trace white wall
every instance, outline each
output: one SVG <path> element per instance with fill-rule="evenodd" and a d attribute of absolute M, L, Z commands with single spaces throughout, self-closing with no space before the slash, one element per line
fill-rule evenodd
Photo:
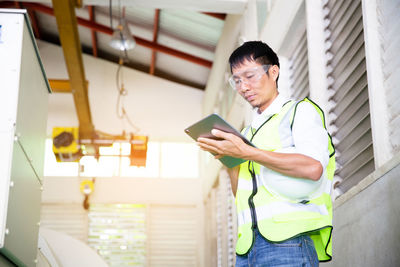
<path fill-rule="evenodd" d="M 400 261 L 400 245 L 399 241 L 400 237 L 400 205 L 398 204 L 400 200 L 400 184 L 399 180 L 400 172 L 400 154 L 397 154 L 388 162 L 367 177 L 359 184 L 340 197 L 334 204 L 333 229 L 333 260 L 326 266 L 361 266 L 365 267 L 374 266 L 398 266 Z"/>
<path fill-rule="evenodd" d="M 196 205 L 201 202 L 201 181 L 198 179 L 182 179 L 130 178 L 122 178 L 115 177 L 111 178 L 96 178 L 94 186 L 94 191 L 90 198 L 90 203 L 137 203 L 146 204 L 187 205 Z M 45 177 L 44 181 L 42 197 L 42 202 L 49 203 L 83 203 L 83 196 L 80 191 L 80 181 L 84 180 L 77 177 Z"/>
<path fill-rule="evenodd" d="M 125 108 L 133 123 L 141 129 L 140 134 L 149 135 L 150 140 L 164 140 L 191 141 L 182 130 L 201 118 L 203 91 L 155 77 L 132 69 L 123 68 L 123 76 L 125 87 L 128 92 L 125 101 Z M 116 86 L 116 73 L 118 65 L 87 55 L 83 55 L 86 78 L 89 82 L 89 100 L 93 123 L 96 129 L 105 132 L 116 134 L 120 134 L 124 128 L 124 124 L 119 120 L 116 114 L 116 107 L 118 92 Z M 49 99 L 48 134 L 50 134 L 53 126 L 77 126 L 78 122 L 72 96 L 68 93 L 53 93 Z M 61 47 L 38 40 L 38 45 L 45 70 L 49 79 L 68 79 L 66 68 Z M 124 122 L 127 132 L 132 131 L 127 122 Z"/>

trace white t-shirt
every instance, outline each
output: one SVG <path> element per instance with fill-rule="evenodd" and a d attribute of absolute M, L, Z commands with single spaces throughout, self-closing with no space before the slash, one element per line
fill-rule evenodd
<path fill-rule="evenodd" d="M 275 152 L 290 153 L 299 153 L 310 157 L 320 162 L 324 170 L 321 179 L 314 181 L 308 179 L 294 178 L 290 178 L 263 166 L 261 167 L 260 174 L 261 183 L 271 192 L 292 200 L 300 200 L 309 199 L 320 192 L 325 186 L 324 184 L 327 179 L 323 179 L 325 175 L 325 170 L 329 161 L 328 138 L 328 134 L 324 127 L 320 116 L 314 106 L 307 102 L 302 102 L 298 104 L 292 130 L 287 126 L 290 126 L 289 122 L 281 135 L 281 140 L 284 148 Z M 260 114 L 255 110 L 251 127 L 257 129 L 270 117 L 275 114 L 280 112 L 283 105 L 290 100 L 279 94 L 271 105 Z"/>

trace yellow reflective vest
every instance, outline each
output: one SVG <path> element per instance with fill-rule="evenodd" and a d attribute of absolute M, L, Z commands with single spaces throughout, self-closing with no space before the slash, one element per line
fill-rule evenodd
<path fill-rule="evenodd" d="M 236 251 L 237 255 L 246 255 L 252 247 L 254 240 L 254 231 L 256 227 L 264 238 L 272 242 L 281 242 L 300 235 L 307 234 L 312 238 L 320 261 L 331 261 L 332 249 L 331 239 L 332 227 L 332 204 L 330 194 L 335 167 L 335 151 L 329 135 L 329 148 L 330 158 L 323 177 L 320 179 L 327 179 L 321 185 L 321 189 L 317 195 L 313 195 L 310 199 L 296 200 L 291 200 L 271 192 L 260 180 L 260 165 L 255 162 L 247 161 L 241 164 L 238 179 L 238 186 L 236 194 L 236 203 L 238 218 L 238 237 Z M 290 131 L 294 121 L 297 104 L 301 102 L 289 101 L 282 107 L 280 112 L 272 116 L 258 128 L 243 133 L 256 147 L 263 150 L 274 151 L 282 148 L 280 137 L 282 129 Z M 322 121 L 325 128 L 325 120 L 323 112 L 317 105 L 306 97 L 303 101 L 311 103 L 320 115 Z M 282 127 L 283 123 L 287 123 L 287 127 Z"/>

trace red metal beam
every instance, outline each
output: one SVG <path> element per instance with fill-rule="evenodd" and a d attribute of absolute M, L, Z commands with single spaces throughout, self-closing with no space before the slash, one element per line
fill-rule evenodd
<path fill-rule="evenodd" d="M 31 24 L 36 38 L 41 39 L 41 37 L 38 26 L 37 18 L 35 14 L 31 9 L 27 8 L 28 13 L 30 18 Z M 4 1 L 0 2 L 0 8 L 11 8 L 22 9 L 24 8 L 23 4 L 18 1 Z"/>
<path fill-rule="evenodd" d="M 213 62 L 176 50 L 168 47 L 146 40 L 139 37 L 133 36 L 137 44 L 154 50 L 160 52 L 183 59 L 206 67 L 211 68 Z M 113 31 L 112 29 L 106 26 L 81 18 L 77 17 L 78 24 L 80 25 L 105 34 L 112 35 Z M 53 9 L 49 7 L 40 4 L 32 3 L 24 3 L 24 5 L 33 9 L 50 15 L 54 15 Z"/>
<path fill-rule="evenodd" d="M 5 2 L 0 2 L 0 8 L 9 8 L 13 6 L 15 7 L 15 3 L 11 1 L 3 1 Z"/>
<path fill-rule="evenodd" d="M 29 8 L 27 9 L 31 22 L 35 37 L 38 39 L 41 39 L 41 34 L 39 29 L 37 17 L 35 11 Z"/>
<path fill-rule="evenodd" d="M 226 14 L 218 13 L 202 12 L 202 13 L 206 15 L 211 16 L 218 19 L 225 20 L 226 16 Z"/>
<path fill-rule="evenodd" d="M 92 44 L 92 52 L 94 57 L 97 57 L 97 39 L 96 32 L 95 30 L 91 30 Z M 89 18 L 92 23 L 95 22 L 95 10 L 94 6 L 88 6 L 89 16 Z"/>
<path fill-rule="evenodd" d="M 153 42 L 156 43 L 157 43 L 159 27 L 159 23 L 160 9 L 156 9 L 155 12 L 154 20 L 153 37 Z M 151 61 L 149 74 L 154 75 L 156 58 L 156 51 L 153 50 L 152 52 L 152 56 Z"/>
<path fill-rule="evenodd" d="M 21 6 L 19 2 L 18 1 L 14 1 L 14 5 L 16 9 L 21 9 Z"/>

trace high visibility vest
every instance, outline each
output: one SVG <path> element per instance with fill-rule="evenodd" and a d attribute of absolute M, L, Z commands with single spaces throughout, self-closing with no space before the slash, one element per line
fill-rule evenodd
<path fill-rule="evenodd" d="M 249 161 L 242 163 L 240 167 L 235 203 L 237 208 L 238 220 L 238 238 L 235 252 L 239 255 L 246 255 L 252 247 L 254 240 L 254 229 L 258 228 L 261 235 L 270 242 L 281 242 L 300 235 L 307 234 L 312 238 L 320 261 L 331 261 L 332 249 L 331 239 L 332 227 L 332 205 L 330 193 L 335 167 L 335 151 L 329 134 L 329 148 L 330 158 L 324 176 L 320 179 L 326 179 L 322 184 L 318 194 L 309 199 L 293 200 L 288 199 L 271 192 L 260 180 L 260 164 Z M 283 131 L 289 131 L 290 135 L 295 115 L 297 104 L 303 101 L 311 103 L 320 115 L 325 129 L 325 120 L 323 112 L 317 105 L 307 98 L 299 102 L 290 101 L 283 105 L 280 112 L 272 116 L 257 129 L 253 129 L 244 134 L 259 149 L 270 151 L 282 149 L 281 135 Z"/>

